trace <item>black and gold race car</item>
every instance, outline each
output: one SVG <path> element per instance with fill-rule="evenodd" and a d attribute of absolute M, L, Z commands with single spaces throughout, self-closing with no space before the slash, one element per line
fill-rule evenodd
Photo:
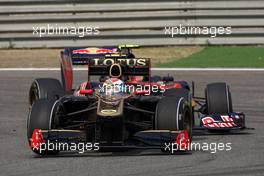
<path fill-rule="evenodd" d="M 30 111 L 27 123 L 27 135 L 30 147 L 36 153 L 44 155 L 72 150 L 83 151 L 111 151 L 133 149 L 160 149 L 166 152 L 168 144 L 172 144 L 178 150 L 186 150 L 192 139 L 192 131 L 194 123 L 194 113 L 200 113 L 201 127 L 212 129 L 244 128 L 244 113 L 233 113 L 230 91 L 225 83 L 214 83 L 207 86 L 205 99 L 194 97 L 187 82 L 183 81 L 175 81 L 173 77 L 169 76 L 162 77 L 158 76 L 151 76 L 150 59 L 131 57 L 131 53 L 121 53 L 117 48 L 66 48 L 61 54 L 61 81 L 51 78 L 41 78 L 35 79 L 31 86 L 29 93 Z M 73 89 L 73 64 L 87 65 L 87 78 L 77 89 Z"/>

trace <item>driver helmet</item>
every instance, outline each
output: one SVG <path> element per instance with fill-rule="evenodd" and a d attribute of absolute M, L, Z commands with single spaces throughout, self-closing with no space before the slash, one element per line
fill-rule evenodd
<path fill-rule="evenodd" d="M 124 82 L 121 80 L 117 78 L 110 78 L 106 80 L 103 84 L 103 91 L 102 93 L 107 96 L 120 95 L 124 92 Z"/>

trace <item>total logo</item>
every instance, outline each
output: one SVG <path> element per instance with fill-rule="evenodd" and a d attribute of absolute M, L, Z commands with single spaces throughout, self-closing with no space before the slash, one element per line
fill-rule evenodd
<path fill-rule="evenodd" d="M 85 49 L 81 49 L 73 50 L 72 53 L 75 54 L 109 54 L 116 53 L 118 52 L 117 50 L 119 49 L 115 48 L 110 49 L 112 48 L 83 48 Z"/>

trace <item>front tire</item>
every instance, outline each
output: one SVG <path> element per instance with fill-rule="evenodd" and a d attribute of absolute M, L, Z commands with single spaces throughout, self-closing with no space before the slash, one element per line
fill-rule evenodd
<path fill-rule="evenodd" d="M 27 124 L 27 136 L 29 143 L 32 136 L 34 130 L 37 129 L 44 130 L 48 130 L 56 128 L 59 126 L 59 118 L 58 120 L 57 115 L 61 110 L 62 112 L 62 107 L 59 103 L 59 101 L 53 101 L 45 99 L 36 100 L 32 107 L 31 111 L 28 117 Z M 57 151 L 45 151 L 42 153 L 39 152 L 39 150 L 31 150 L 34 152 L 38 154 L 44 155 L 47 154 L 55 154 L 59 152 Z"/>
<path fill-rule="evenodd" d="M 182 89 L 177 88 L 179 89 L 175 88 L 172 88 L 170 89 L 165 90 L 164 94 L 163 92 L 163 96 L 167 96 L 166 97 L 170 96 L 183 97 L 187 100 L 189 99 L 189 96 L 190 94 L 188 89 L 180 88 Z"/>
<path fill-rule="evenodd" d="M 225 83 L 211 83 L 213 84 L 208 84 L 205 90 L 206 104 L 207 110 L 207 114 L 227 114 L 231 112 L 233 112 L 232 101 L 231 94 L 229 88 L 229 86 Z"/>
<path fill-rule="evenodd" d="M 185 130 L 187 131 L 190 138 L 191 140 L 192 134 L 192 109 L 189 102 L 185 97 L 178 96 L 168 96 L 170 97 L 165 97 L 160 100 L 157 105 L 156 110 L 155 125 L 155 129 L 160 130 L 168 130 L 172 131 Z"/>

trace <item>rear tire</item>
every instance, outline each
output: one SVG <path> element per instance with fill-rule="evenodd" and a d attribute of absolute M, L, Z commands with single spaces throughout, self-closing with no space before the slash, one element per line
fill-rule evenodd
<path fill-rule="evenodd" d="M 213 84 L 208 84 L 205 90 L 206 103 L 207 109 L 207 114 L 227 114 L 231 112 L 233 112 L 232 102 L 231 95 L 229 88 L 229 86 L 225 83 L 211 83 Z"/>
<path fill-rule="evenodd" d="M 31 85 L 29 93 L 29 103 L 31 107 L 35 101 L 39 99 L 44 99 L 55 100 L 64 95 L 65 95 L 65 92 L 59 80 L 51 78 L 39 78 L 35 80 L 34 81 Z"/>
<path fill-rule="evenodd" d="M 153 75 L 155 76 L 151 77 L 151 82 L 157 82 L 162 81 L 162 77 L 157 75 Z"/>

